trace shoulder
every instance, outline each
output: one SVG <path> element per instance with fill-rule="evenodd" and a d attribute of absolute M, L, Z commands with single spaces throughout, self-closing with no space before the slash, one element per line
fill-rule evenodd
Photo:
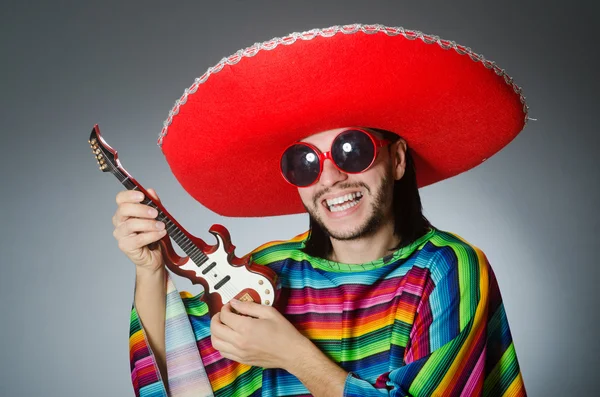
<path fill-rule="evenodd" d="M 489 271 L 489 264 L 487 258 L 481 249 L 457 234 L 452 232 L 437 229 L 435 233 L 427 243 L 432 244 L 427 248 L 433 252 L 427 265 L 435 284 L 452 274 L 463 279 L 478 279 L 482 276 L 486 276 Z"/>
<path fill-rule="evenodd" d="M 248 254 L 252 262 L 261 265 L 266 265 L 288 259 L 300 260 L 304 258 L 304 253 L 301 251 L 304 247 L 305 242 L 308 236 L 308 231 L 287 240 L 277 240 L 266 243 L 258 247 Z"/>
<path fill-rule="evenodd" d="M 455 233 L 444 231 L 438 231 L 429 241 L 432 245 L 428 248 L 434 252 L 428 264 L 431 284 L 425 296 L 424 302 L 429 302 L 434 318 L 452 317 L 460 326 L 456 329 L 463 330 L 480 310 L 482 315 L 490 300 L 490 278 L 493 277 L 487 258 L 481 249 Z"/>

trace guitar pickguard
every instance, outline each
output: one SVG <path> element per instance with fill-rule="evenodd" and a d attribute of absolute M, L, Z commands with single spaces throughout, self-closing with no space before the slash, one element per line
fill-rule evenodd
<path fill-rule="evenodd" d="M 186 263 L 180 266 L 181 270 L 192 271 L 199 277 L 203 278 L 207 283 L 209 287 L 209 292 L 215 292 L 220 295 L 224 304 L 228 302 L 242 291 L 248 288 L 254 289 L 260 297 L 262 304 L 269 305 L 273 303 L 275 291 L 272 290 L 270 281 L 262 274 L 250 272 L 243 266 L 234 266 L 229 263 L 228 258 L 228 254 L 224 248 L 224 242 L 220 235 L 216 235 L 218 246 L 214 252 L 207 254 L 208 260 L 199 265 L 189 258 Z M 252 297 L 247 293 L 238 298 L 240 300 L 253 301 Z M 229 276 L 229 280 L 223 283 L 223 280 Z"/>

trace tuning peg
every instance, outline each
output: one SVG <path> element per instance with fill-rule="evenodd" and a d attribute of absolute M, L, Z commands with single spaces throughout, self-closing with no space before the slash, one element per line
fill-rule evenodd
<path fill-rule="evenodd" d="M 89 140 L 90 143 L 95 144 L 97 142 L 96 138 L 93 138 L 93 140 L 92 138 L 90 142 Z"/>

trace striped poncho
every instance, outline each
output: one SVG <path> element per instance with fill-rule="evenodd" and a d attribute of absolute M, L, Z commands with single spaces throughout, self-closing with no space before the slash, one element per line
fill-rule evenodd
<path fill-rule="evenodd" d="M 306 233 L 288 241 L 265 244 L 252 253 L 253 262 L 271 267 L 279 276 L 281 287 L 278 308 L 292 324 L 330 358 L 349 373 L 343 396 L 526 396 L 525 389 L 501 296 L 494 274 L 483 252 L 454 234 L 433 228 L 413 243 L 379 260 L 359 265 L 347 265 L 309 256 L 302 251 Z M 265 369 L 237 363 L 222 357 L 211 345 L 208 310 L 200 295 L 178 292 L 169 277 L 167 287 L 166 342 L 170 397 L 205 396 L 310 396 L 309 392 L 297 378 L 282 369 Z M 132 380 L 136 396 L 167 396 L 153 355 L 134 307 L 131 314 L 130 349 Z"/>

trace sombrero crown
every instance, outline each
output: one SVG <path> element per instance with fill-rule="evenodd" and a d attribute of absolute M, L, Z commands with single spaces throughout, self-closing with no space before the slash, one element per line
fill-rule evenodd
<path fill-rule="evenodd" d="M 398 27 L 354 24 L 307 31 L 259 43 L 224 58 L 195 81 L 176 102 L 165 123 L 158 141 L 175 177 L 193 197 L 211 210 L 226 216 L 267 216 L 305 212 L 296 190 L 279 175 L 279 157 L 287 145 L 315 133 L 340 127 L 359 126 L 388 130 L 402 136 L 413 150 L 419 188 L 467 171 L 493 155 L 510 142 L 523 128 L 527 120 L 527 107 L 520 89 L 506 73 L 493 62 L 454 42 Z"/>

